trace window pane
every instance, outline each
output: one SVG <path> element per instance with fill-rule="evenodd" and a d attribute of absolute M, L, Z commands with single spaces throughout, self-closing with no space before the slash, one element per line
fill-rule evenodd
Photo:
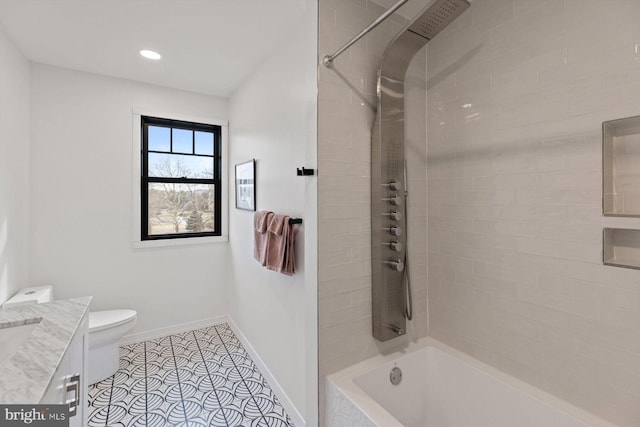
<path fill-rule="evenodd" d="M 214 208 L 215 196 L 214 185 L 198 184 L 150 183 L 148 187 L 148 234 L 152 235 L 203 232 L 214 232 Z"/>
<path fill-rule="evenodd" d="M 153 126 L 148 126 L 148 149 L 152 151 L 163 151 L 170 152 L 170 128 Z"/>
<path fill-rule="evenodd" d="M 148 176 L 153 177 L 167 177 L 178 178 L 182 177 L 193 178 L 203 178 L 214 179 L 214 166 L 213 157 L 206 157 L 187 155 L 166 154 L 156 153 L 148 153 Z"/>
<path fill-rule="evenodd" d="M 207 132 L 203 132 L 195 131 L 195 154 L 210 155 L 214 155 L 214 137 L 213 133 Z"/>
<path fill-rule="evenodd" d="M 189 130 L 179 129 L 172 129 L 173 135 L 173 141 L 172 152 L 177 153 L 184 153 L 193 154 L 193 131 Z"/>

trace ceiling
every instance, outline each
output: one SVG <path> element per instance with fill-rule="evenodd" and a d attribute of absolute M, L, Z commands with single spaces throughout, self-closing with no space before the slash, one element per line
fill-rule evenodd
<path fill-rule="evenodd" d="M 0 0 L 0 27 L 31 61 L 202 93 L 228 97 L 277 46 L 288 34 L 304 12 L 305 0 L 20 0 Z M 164 55 L 160 61 L 152 61 L 142 58 L 138 52 L 141 48 L 155 50 Z"/>

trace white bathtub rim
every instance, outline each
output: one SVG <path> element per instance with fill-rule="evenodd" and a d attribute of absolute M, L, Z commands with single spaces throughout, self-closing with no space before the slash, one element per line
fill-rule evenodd
<path fill-rule="evenodd" d="M 373 424 L 391 427 L 405 427 L 402 423 L 377 402 L 355 383 L 356 378 L 381 366 L 412 352 L 419 350 L 437 341 L 427 337 L 418 341 L 410 342 L 407 348 L 385 355 L 377 355 L 351 366 L 327 376 L 326 381 L 331 383 L 351 401 Z"/>
<path fill-rule="evenodd" d="M 420 350 L 426 347 L 435 347 L 449 354 L 475 369 L 488 374 L 507 386 L 522 391 L 545 406 L 549 406 L 592 427 L 620 427 L 601 418 L 550 393 L 544 391 L 480 361 L 431 337 L 426 337 L 411 343 L 405 349 L 386 355 L 378 355 L 358 363 L 328 376 L 326 380 L 333 383 L 335 387 L 348 397 L 355 406 L 375 424 L 393 427 L 403 427 L 402 423 L 378 403 L 354 382 L 356 378 L 412 352 Z"/>

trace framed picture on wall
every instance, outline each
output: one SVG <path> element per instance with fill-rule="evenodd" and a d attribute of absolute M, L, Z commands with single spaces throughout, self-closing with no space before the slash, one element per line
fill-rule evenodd
<path fill-rule="evenodd" d="M 236 208 L 241 210 L 256 211 L 255 165 L 255 159 L 235 165 L 235 179 L 236 201 Z"/>

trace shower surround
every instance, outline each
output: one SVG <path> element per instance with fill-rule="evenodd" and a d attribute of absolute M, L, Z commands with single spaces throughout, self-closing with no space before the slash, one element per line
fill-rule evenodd
<path fill-rule="evenodd" d="M 426 335 L 426 276 L 428 260 L 429 333 L 447 344 L 621 426 L 638 426 L 640 421 L 640 271 L 602 266 L 601 149 L 601 122 L 640 114 L 640 17 L 640 3 L 624 0 L 474 0 L 469 10 L 427 45 L 427 72 L 416 73 L 417 58 L 409 73 L 416 89 L 426 81 L 428 112 L 416 117 L 415 109 L 407 109 L 417 125 L 407 128 L 424 136 L 409 136 L 411 149 L 408 159 L 415 164 L 410 182 L 412 239 L 419 240 L 421 249 L 410 249 L 410 254 L 425 253 L 414 275 L 419 313 L 412 325 L 415 336 Z M 319 69 L 319 359 L 321 387 L 325 375 L 379 353 L 385 353 L 401 339 L 380 345 L 371 336 L 369 248 L 370 166 L 368 151 L 374 115 L 375 76 L 384 47 L 402 28 L 405 20 L 394 16 L 337 60 L 335 70 Z M 368 0 L 319 0 L 319 56 L 334 51 L 384 11 Z M 412 94 L 418 106 L 425 98 Z M 429 182 L 415 170 L 419 165 Z M 428 138 L 423 135 L 426 115 Z M 415 188 L 428 188 L 418 195 Z"/>

